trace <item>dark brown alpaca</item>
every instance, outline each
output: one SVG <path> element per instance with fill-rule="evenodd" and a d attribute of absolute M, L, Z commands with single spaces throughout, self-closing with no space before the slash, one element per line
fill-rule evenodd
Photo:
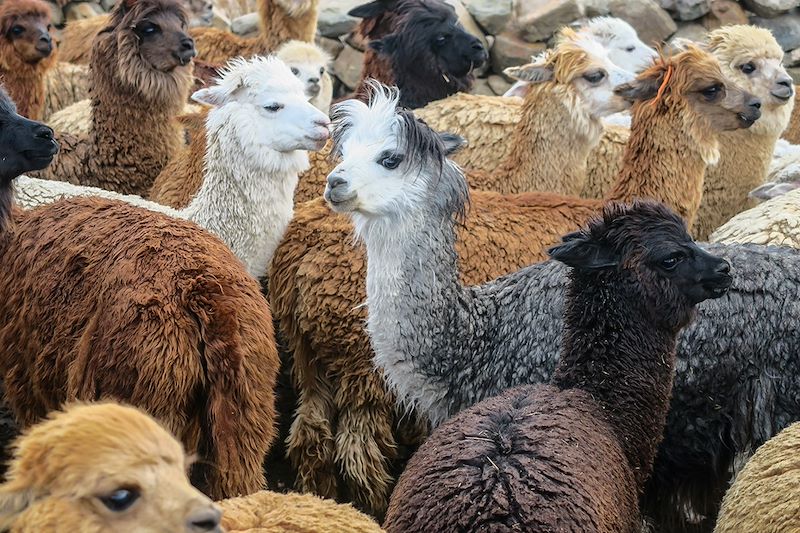
<path fill-rule="evenodd" d="M 112 398 L 141 408 L 157 418 L 200 457 L 192 477 L 214 499 L 252 493 L 265 486 L 262 462 L 275 435 L 274 388 L 279 364 L 270 312 L 257 283 L 223 242 L 194 224 L 118 202 L 94 198 L 64 200 L 28 212 L 11 208 L 12 180 L 19 174 L 47 166 L 56 150 L 52 129 L 18 116 L 5 95 L 0 95 L 0 203 L 0 255 L 4 262 L 0 276 L 0 368 L 6 401 L 21 427 L 29 426 L 67 401 Z"/>
<path fill-rule="evenodd" d="M 46 92 L 45 74 L 56 63 L 56 56 L 50 33 L 50 10 L 46 3 L 39 0 L 7 0 L 0 5 L 0 79 L 13 100 L 16 102 L 18 111 L 21 115 L 36 120 L 41 120 L 44 112 Z"/>
<path fill-rule="evenodd" d="M 183 138 L 175 118 L 183 107 L 193 82 L 191 59 L 194 55 L 193 42 L 187 32 L 188 15 L 179 0 L 128 0 L 116 4 L 108 25 L 95 38 L 91 65 L 92 129 L 87 137 L 75 137 L 67 134 L 59 135 L 61 151 L 48 169 L 40 173 L 40 177 L 99 187 L 127 194 L 146 195 L 157 175 L 171 158 L 183 145 Z"/>
<path fill-rule="evenodd" d="M 698 302 L 723 295 L 731 282 L 727 261 L 707 254 L 690 240 L 684 221 L 661 204 L 637 201 L 631 207 L 613 203 L 585 230 L 565 236 L 562 243 L 550 250 L 552 257 L 572 267 L 565 303 L 562 353 L 550 385 L 520 386 L 474 405 L 440 426 L 410 461 L 393 494 L 384 526 L 389 532 L 484 531 L 569 531 L 638 533 L 642 527 L 638 503 L 662 437 L 672 386 L 677 335 L 692 319 Z"/>

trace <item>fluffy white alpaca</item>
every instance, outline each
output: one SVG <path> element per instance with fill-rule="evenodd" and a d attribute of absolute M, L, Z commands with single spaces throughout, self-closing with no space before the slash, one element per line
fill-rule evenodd
<path fill-rule="evenodd" d="M 298 79 L 304 83 L 306 88 L 306 94 L 314 106 L 327 113 L 331 104 L 333 93 L 333 84 L 330 76 L 327 71 L 331 60 L 330 55 L 319 47 L 311 43 L 295 40 L 284 43 L 274 54 L 287 64 Z"/>
<path fill-rule="evenodd" d="M 185 209 L 177 210 L 130 195 L 121 195 L 100 189 L 60 182 L 21 177 L 16 186 L 16 202 L 27 209 L 65 197 L 95 195 L 122 200 L 143 207 L 193 221 L 219 236 L 245 264 L 252 275 L 259 277 L 264 275 L 272 255 L 293 215 L 293 196 L 299 173 L 309 167 L 307 150 L 321 149 L 328 137 L 328 117 L 308 102 L 303 85 L 279 58 L 257 56 L 247 60 L 238 58 L 231 61 L 223 72 L 217 85 L 196 91 L 193 100 L 213 106 L 206 121 L 207 138 L 203 184 L 194 199 Z"/>
<path fill-rule="evenodd" d="M 634 28 L 629 24 L 621 19 L 613 17 L 598 17 L 589 20 L 579 31 L 592 35 L 607 50 L 609 59 L 616 65 L 629 72 L 638 73 L 648 66 L 657 55 L 654 49 L 642 42 Z M 523 97 L 527 91 L 528 83 L 523 81 L 518 81 L 502 96 L 516 96 Z"/>

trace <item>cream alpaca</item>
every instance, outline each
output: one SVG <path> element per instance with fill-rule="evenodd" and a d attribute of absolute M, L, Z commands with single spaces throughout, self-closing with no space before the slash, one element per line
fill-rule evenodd
<path fill-rule="evenodd" d="M 333 84 L 330 76 L 327 71 L 331 58 L 328 53 L 312 43 L 296 40 L 285 42 L 274 54 L 289 66 L 296 77 L 305 84 L 306 93 L 313 105 L 328 114 L 333 94 Z"/>
<path fill-rule="evenodd" d="M 120 195 L 99 189 L 72 185 L 67 183 L 21 178 L 17 185 L 17 201 L 24 207 L 34 207 L 67 196 L 100 196 L 122 200 L 146 208 L 190 220 L 218 235 L 246 265 L 251 275 L 258 277 L 263 275 L 293 213 L 293 196 L 298 174 L 308 167 L 307 149 L 320 148 L 327 138 L 328 118 L 307 101 L 303 85 L 278 58 L 257 56 L 247 61 L 240 58 L 231 61 L 216 86 L 198 91 L 192 96 L 198 101 L 215 106 L 209 113 L 206 123 L 207 136 L 203 185 L 191 203 L 180 211 L 131 195 Z"/>

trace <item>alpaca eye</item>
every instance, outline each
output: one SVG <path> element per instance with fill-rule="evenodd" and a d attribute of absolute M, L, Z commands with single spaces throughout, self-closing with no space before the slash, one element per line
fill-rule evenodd
<path fill-rule="evenodd" d="M 701 91 L 701 93 L 707 100 L 711 101 L 717 98 L 721 92 L 722 88 L 720 84 L 716 84 L 706 88 Z"/>
<path fill-rule="evenodd" d="M 263 107 L 265 108 L 264 109 L 268 111 L 273 113 L 277 112 L 283 108 L 284 107 L 282 104 L 274 103 Z"/>
<path fill-rule="evenodd" d="M 140 496 L 139 492 L 135 489 L 118 489 L 110 494 L 99 498 L 102 503 L 110 510 L 113 512 L 122 512 L 128 509 L 137 501 Z"/>
<path fill-rule="evenodd" d="M 441 47 L 445 45 L 447 41 L 447 36 L 438 36 L 435 40 L 434 42 L 437 47 Z"/>
<path fill-rule="evenodd" d="M 756 69 L 756 67 L 752 62 L 748 62 L 748 63 L 743 64 L 739 67 L 742 72 L 749 75 L 749 74 L 753 73 Z"/>
<path fill-rule="evenodd" d="M 325 70 L 325 68 L 323 67 L 321 67 L 319 73 L 320 71 L 320 76 L 324 74 Z"/>
<path fill-rule="evenodd" d="M 398 154 L 393 154 L 382 158 L 379 160 L 379 164 L 385 168 L 389 170 L 396 169 L 403 160 L 403 156 Z"/>
<path fill-rule="evenodd" d="M 291 67 L 291 71 L 293 75 L 297 76 L 299 73 L 299 69 L 298 69 L 295 67 Z"/>
<path fill-rule="evenodd" d="M 16 25 L 12 27 L 11 32 L 12 34 L 17 35 L 21 35 L 25 31 L 24 27 L 17 25 Z"/>
<path fill-rule="evenodd" d="M 141 25 L 137 27 L 137 32 L 143 35 L 148 35 L 146 36 L 154 35 L 160 29 L 157 25 L 147 22 L 146 22 L 141 24 Z"/>
<path fill-rule="evenodd" d="M 590 83 L 595 84 L 599 83 L 606 77 L 606 73 L 603 71 L 599 71 L 595 72 L 589 73 L 583 75 L 583 78 Z"/>
<path fill-rule="evenodd" d="M 671 270 L 675 268 L 684 258 L 683 254 L 673 254 L 660 262 L 662 268 L 666 270 Z"/>
<path fill-rule="evenodd" d="M 625 51 L 631 53 L 635 51 L 635 46 L 629 46 L 625 48 Z"/>

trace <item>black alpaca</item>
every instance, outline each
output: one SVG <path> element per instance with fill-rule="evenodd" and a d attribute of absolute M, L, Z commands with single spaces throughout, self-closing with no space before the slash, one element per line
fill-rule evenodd
<path fill-rule="evenodd" d="M 534 531 L 639 532 L 642 526 L 638 503 L 649 475 L 665 423 L 674 373 L 676 339 L 680 330 L 691 322 L 698 302 L 723 295 L 732 281 L 727 262 L 700 249 L 690 238 L 681 219 L 661 204 L 640 201 L 631 206 L 611 205 L 586 230 L 567 235 L 561 244 L 549 250 L 553 258 L 572 267 L 565 302 L 565 326 L 560 359 L 550 385 L 520 386 L 479 403 L 441 425 L 413 457 L 394 491 L 384 527 L 390 532 L 483 531 Z"/>

